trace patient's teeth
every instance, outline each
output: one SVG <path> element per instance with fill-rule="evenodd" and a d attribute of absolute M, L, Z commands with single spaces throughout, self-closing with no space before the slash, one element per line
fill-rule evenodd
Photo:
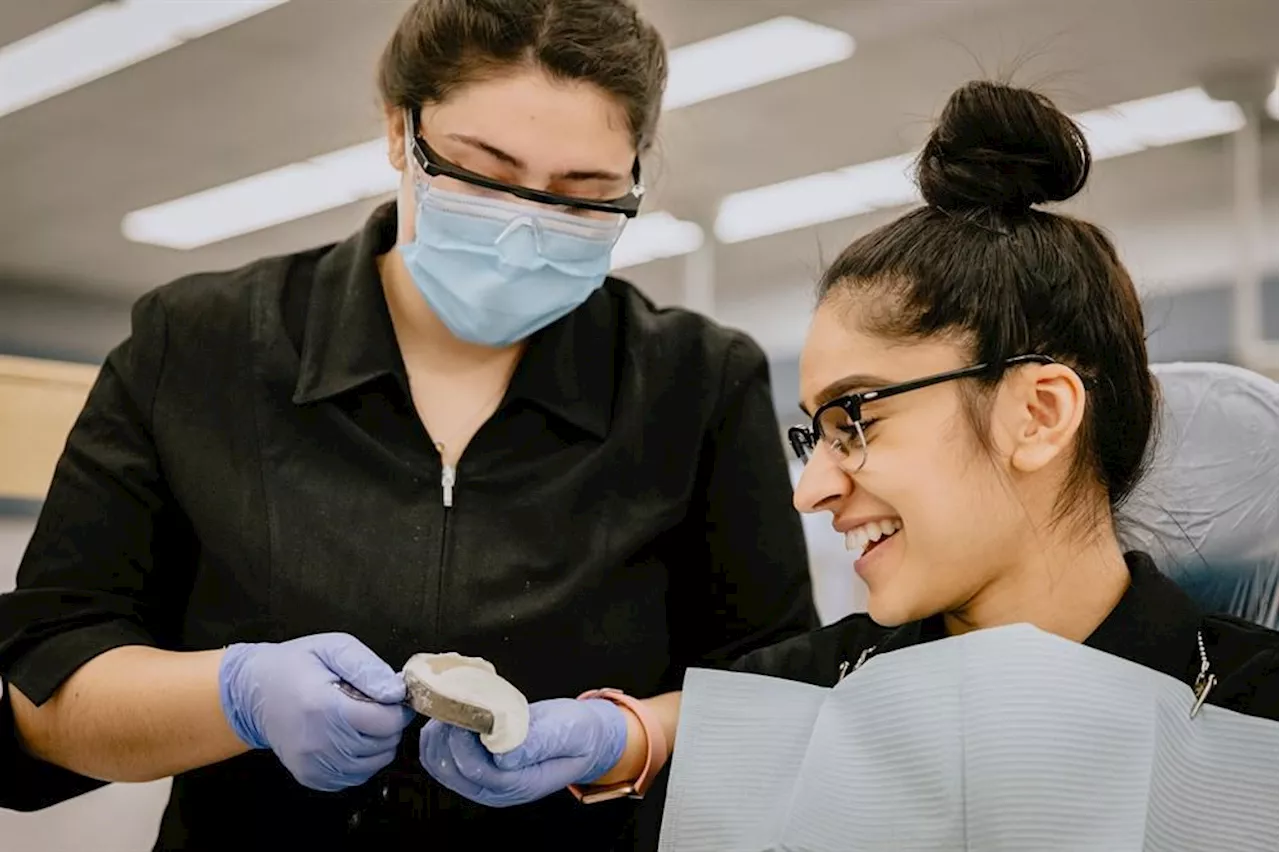
<path fill-rule="evenodd" d="M 871 521 L 845 533 L 845 545 L 847 551 L 864 551 L 870 542 L 876 542 L 899 531 L 903 526 L 900 520 L 885 520 Z"/>

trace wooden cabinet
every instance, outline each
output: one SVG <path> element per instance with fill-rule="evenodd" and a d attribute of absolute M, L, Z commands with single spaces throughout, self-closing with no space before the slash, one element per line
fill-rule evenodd
<path fill-rule="evenodd" d="M 0 499 L 41 501 L 46 494 L 55 465 L 62 451 L 68 433 L 80 411 L 98 372 L 97 366 L 0 356 Z"/>

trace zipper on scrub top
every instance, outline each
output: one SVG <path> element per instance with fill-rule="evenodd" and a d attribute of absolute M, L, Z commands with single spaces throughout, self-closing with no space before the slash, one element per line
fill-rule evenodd
<path fill-rule="evenodd" d="M 445 445 L 437 442 L 435 446 L 440 456 L 441 464 L 442 511 L 434 601 L 434 630 L 438 636 L 442 628 L 444 613 L 443 600 L 445 588 L 444 576 L 446 567 L 450 526 L 456 478 L 456 466 L 445 462 Z"/>
<path fill-rule="evenodd" d="M 440 454 L 442 466 L 441 473 L 442 500 L 444 508 L 451 508 L 453 504 L 453 492 L 456 481 L 456 470 L 454 466 L 444 462 L 444 456 L 445 448 L 443 444 L 436 443 L 436 448 Z"/>

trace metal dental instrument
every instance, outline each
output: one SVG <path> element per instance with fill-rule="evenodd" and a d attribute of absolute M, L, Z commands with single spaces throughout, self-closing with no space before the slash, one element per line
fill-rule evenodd
<path fill-rule="evenodd" d="M 429 686 L 406 673 L 405 677 L 407 696 L 402 703 L 410 707 L 418 713 L 480 734 L 492 734 L 495 722 L 493 713 L 486 709 L 440 695 Z M 346 695 L 356 700 L 372 703 L 376 701 L 345 681 L 338 681 L 337 686 Z"/>

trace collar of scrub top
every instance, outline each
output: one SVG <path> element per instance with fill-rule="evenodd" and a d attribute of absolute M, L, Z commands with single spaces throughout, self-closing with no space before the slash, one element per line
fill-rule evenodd
<path fill-rule="evenodd" d="M 292 401 L 303 406 L 327 399 L 387 377 L 394 377 L 407 395 L 408 380 L 382 289 L 377 257 L 394 249 L 397 238 L 397 208 L 394 201 L 375 209 L 361 231 L 326 251 L 315 267 L 306 297 L 302 327 L 291 332 L 298 348 L 298 365 Z M 578 308 L 531 337 L 513 375 L 503 407 L 513 400 L 524 400 L 595 437 L 606 438 L 613 418 L 618 348 L 623 345 L 617 313 L 618 299 L 599 291 Z"/>
<path fill-rule="evenodd" d="M 633 219 L 637 214 L 645 189 L 641 182 L 639 156 L 634 160 L 631 172 L 633 186 L 627 193 L 617 198 L 596 200 L 566 196 L 502 182 L 471 171 L 449 161 L 433 150 L 422 136 L 417 110 L 407 108 L 405 112 L 410 138 L 410 145 L 414 158 L 428 176 L 445 176 L 479 187 L 505 193 L 529 201 L 555 206 L 623 215 Z"/>

